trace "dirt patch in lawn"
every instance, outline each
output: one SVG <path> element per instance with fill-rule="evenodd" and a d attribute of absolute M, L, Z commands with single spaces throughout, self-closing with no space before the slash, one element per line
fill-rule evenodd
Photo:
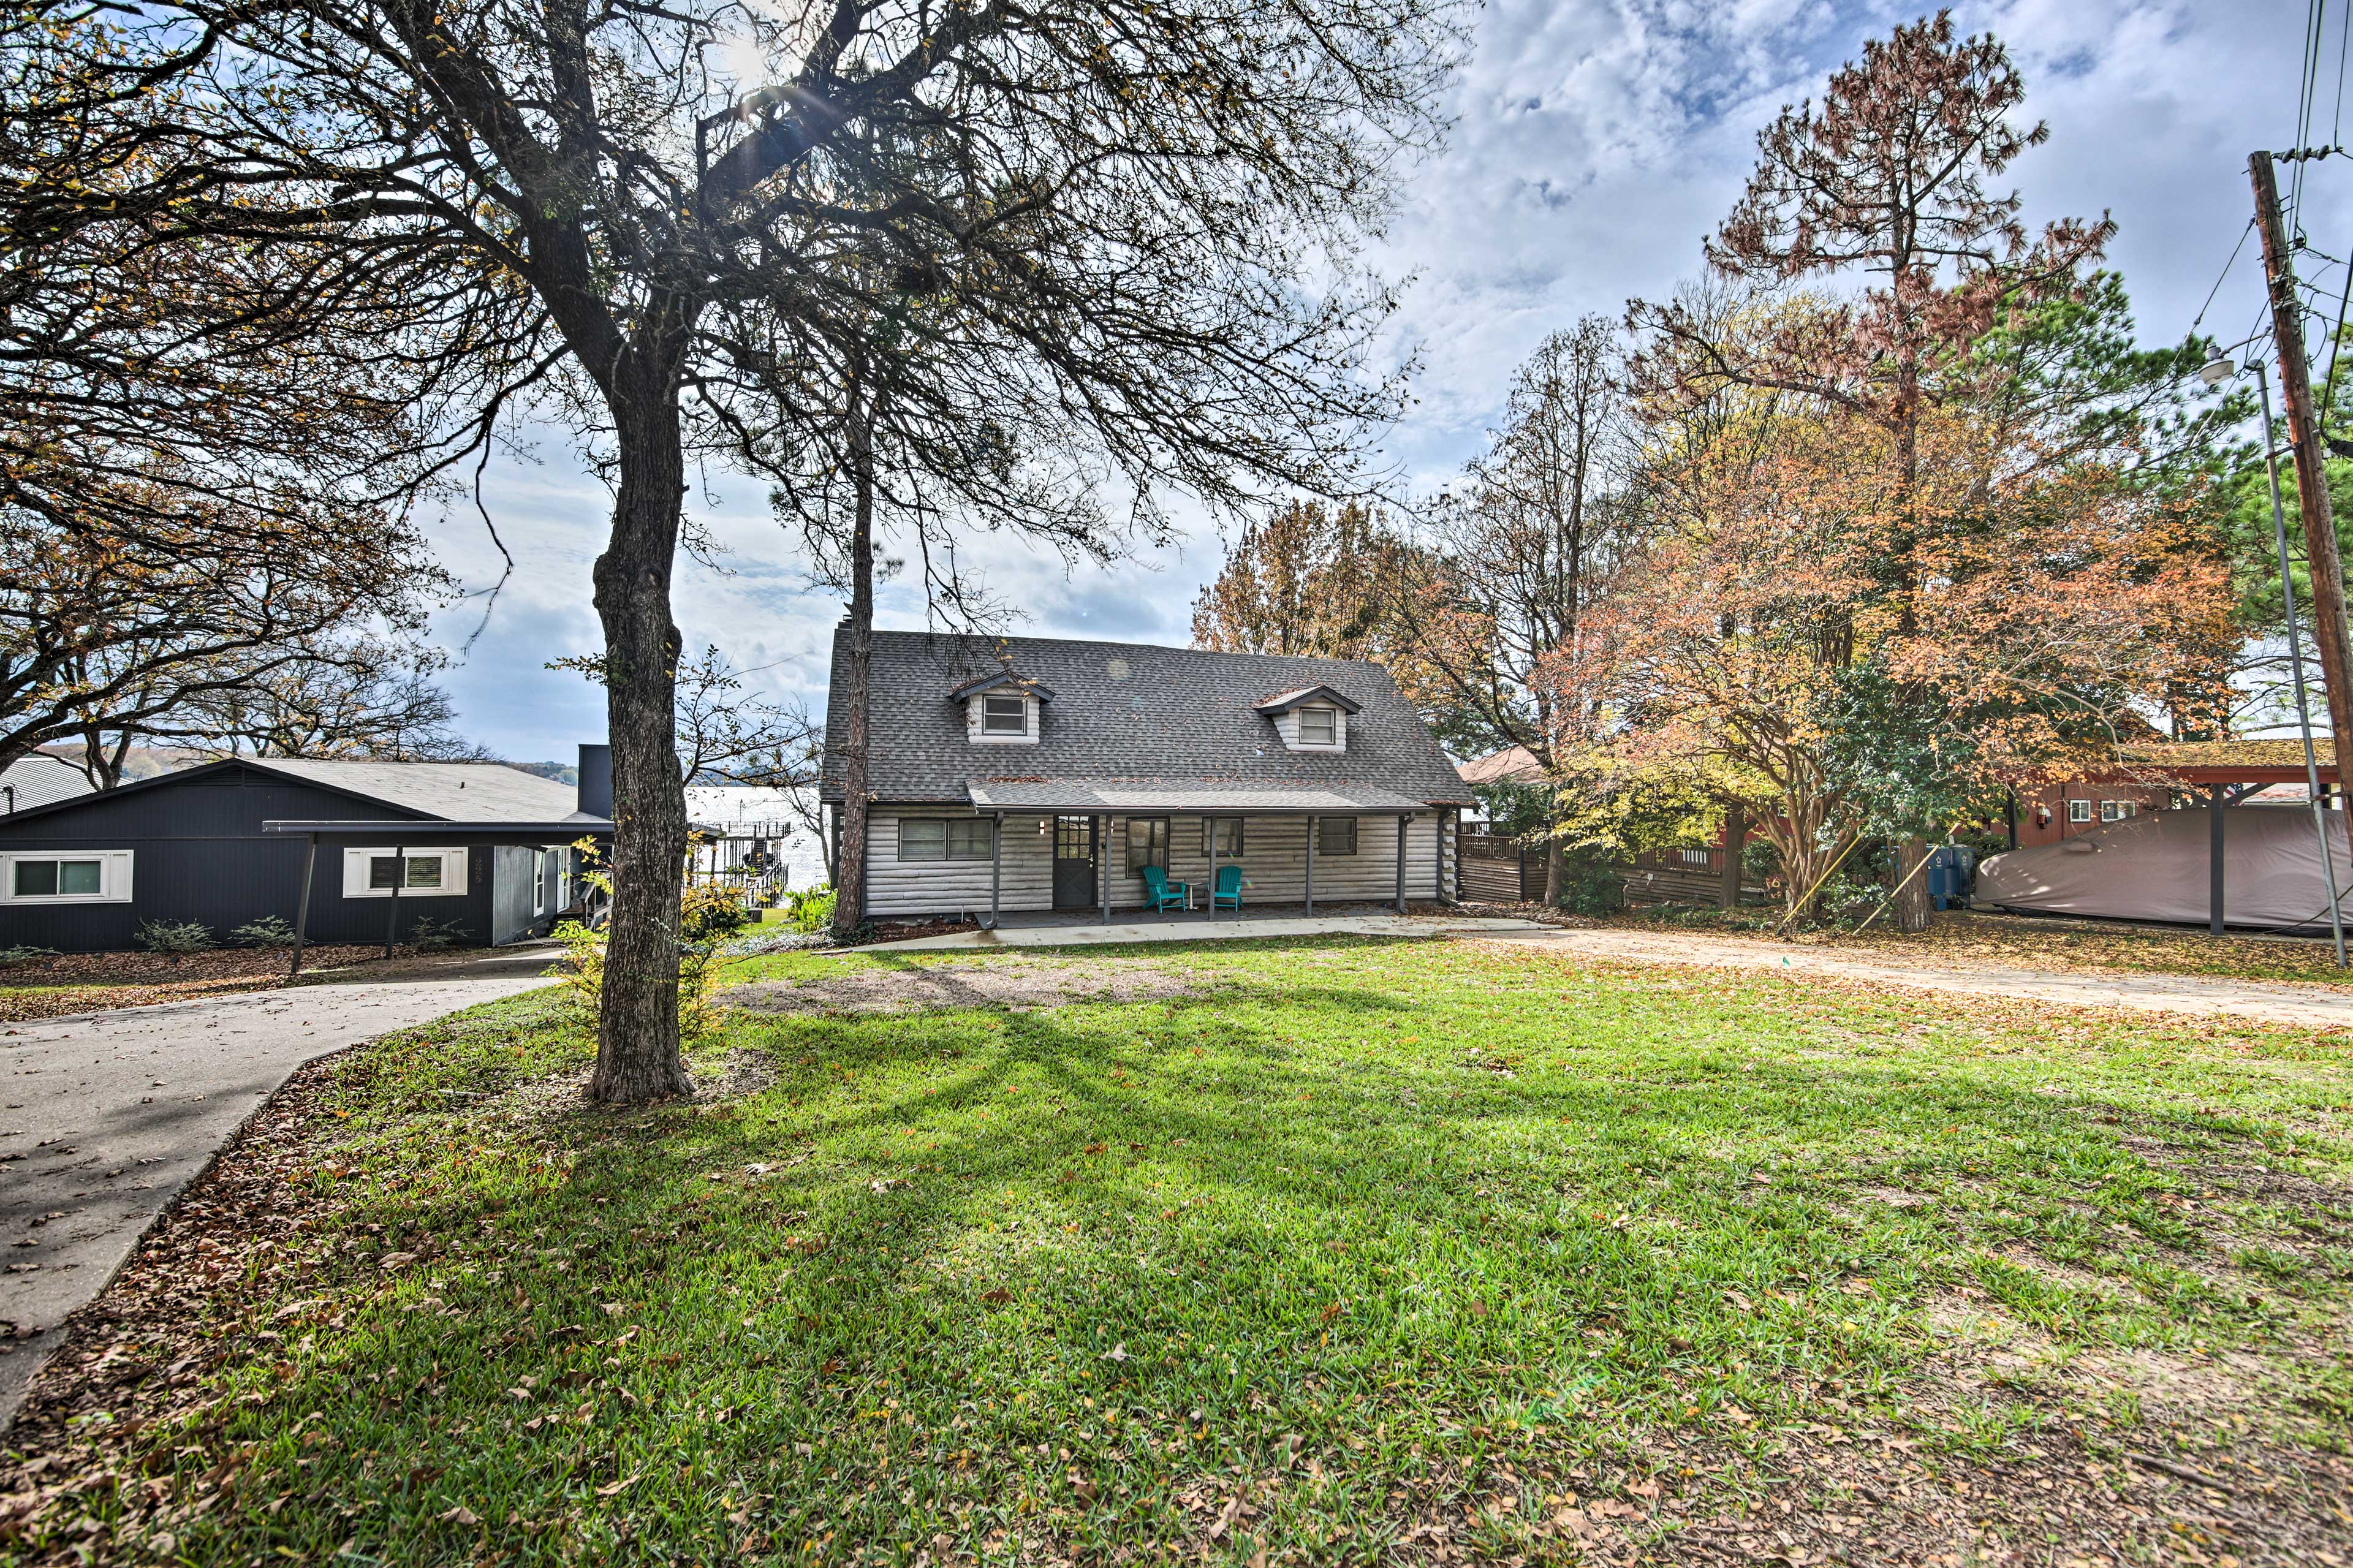
<path fill-rule="evenodd" d="M 1026 959 L 995 959 L 863 969 L 808 981 L 761 981 L 727 987 L 714 995 L 718 1005 L 749 1011 L 788 1014 L 881 1013 L 959 1008 L 997 1008 L 1018 1011 L 1082 1003 L 1126 1003 L 1190 996 L 1209 988 L 1198 980 L 1139 961 L 1099 961 L 1080 964 Z"/>
<path fill-rule="evenodd" d="M 288 985 L 290 953 L 285 949 L 219 949 L 183 954 L 136 952 L 68 953 L 36 957 L 0 966 L 0 1023 L 19 1023 L 129 1006 L 138 1006 Z M 379 944 L 311 946 L 304 954 L 304 981 L 329 970 L 381 966 L 386 974 L 477 955 L 469 953 L 421 954 L 400 948 L 387 965 Z"/>

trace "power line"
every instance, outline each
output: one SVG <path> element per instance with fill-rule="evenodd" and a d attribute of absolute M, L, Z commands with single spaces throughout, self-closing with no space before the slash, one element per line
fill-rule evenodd
<path fill-rule="evenodd" d="M 2200 310 L 2193 320 L 2192 331 L 2196 331 L 2199 328 L 2243 248 L 2248 237 L 2254 231 L 2254 221 L 2251 216 L 2236 245 Z"/>

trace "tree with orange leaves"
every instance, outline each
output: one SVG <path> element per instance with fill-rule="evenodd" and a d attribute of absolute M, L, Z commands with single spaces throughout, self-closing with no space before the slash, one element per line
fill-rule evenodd
<path fill-rule="evenodd" d="M 2209 670 L 2211 635 L 2232 614 L 2228 566 L 2190 507 L 2134 488 L 2105 463 L 2041 464 L 2029 444 L 1989 467 L 1982 416 L 1945 407 L 1917 422 L 1910 483 L 1902 482 L 1891 431 L 1850 411 L 1745 394 L 1726 423 L 1739 433 L 1662 456 L 1665 482 L 1707 494 L 1705 518 L 1662 533 L 1599 606 L 1581 660 L 1559 672 L 1607 716 L 1595 738 L 1624 773 L 1706 777 L 1746 798 L 1780 861 L 1785 912 L 1802 914 L 1831 873 L 1865 837 L 1981 816 L 2011 778 L 2079 770 L 2147 725 L 2142 715 Z M 1915 571 L 1894 583 L 1885 563 L 1900 551 Z"/>
<path fill-rule="evenodd" d="M 1725 340 L 1674 305 L 1635 307 L 1635 321 L 1654 334 L 1639 373 L 1652 393 L 1695 400 L 1726 385 L 1792 393 L 1887 437 L 1877 447 L 1889 468 L 1891 519 L 1879 563 L 1899 626 L 1915 633 L 1933 563 L 1918 558 L 1927 520 L 1920 514 L 1922 424 L 1935 409 L 1972 398 L 1983 371 L 1969 352 L 2020 304 L 2070 294 L 2115 229 L 2111 221 L 2062 220 L 2030 237 L 2017 195 L 1988 188 L 2022 152 L 2048 139 L 2046 124 L 2015 125 L 2025 85 L 2000 42 L 1989 35 L 1958 38 L 1947 11 L 1867 43 L 1862 59 L 1834 73 L 1819 110 L 1810 101 L 1788 108 L 1758 135 L 1758 162 L 1742 198 L 1705 248 L 1712 268 L 1725 278 L 1772 288 L 1860 273 L 1868 281 L 1857 295 L 1783 315 L 1769 331 Z M 1926 925 L 1926 882 L 1909 878 L 1897 917 L 1906 930 Z M 1907 824 L 1900 868 L 1908 871 L 1925 854 L 1925 821 Z"/>

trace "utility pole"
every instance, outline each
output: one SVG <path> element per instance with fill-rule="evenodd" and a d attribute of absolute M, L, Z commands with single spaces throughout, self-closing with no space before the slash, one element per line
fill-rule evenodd
<path fill-rule="evenodd" d="M 2257 151 L 2249 160 L 2257 225 L 2260 231 L 2290 448 L 2294 459 L 2309 574 L 2311 617 L 2321 663 L 2338 780 L 2353 782 L 2353 647 L 2348 647 L 2347 600 L 2325 468 L 2326 451 L 2312 395 L 2290 252 L 2280 213 L 2272 153 Z M 2343 813 L 2349 841 L 2353 841 L 2353 812 Z"/>

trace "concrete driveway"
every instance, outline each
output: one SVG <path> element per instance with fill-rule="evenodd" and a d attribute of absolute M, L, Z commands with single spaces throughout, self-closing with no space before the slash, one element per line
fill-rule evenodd
<path fill-rule="evenodd" d="M 537 943 L 406 974 L 341 979 L 332 974 L 296 987 L 47 1020 L 0 1029 L 0 1430 L 12 1420 L 33 1373 L 60 1338 L 60 1322 L 103 1289 L 153 1219 L 207 1166 L 214 1154 L 304 1061 L 466 1007 L 548 984 L 542 974 L 560 949 Z"/>

